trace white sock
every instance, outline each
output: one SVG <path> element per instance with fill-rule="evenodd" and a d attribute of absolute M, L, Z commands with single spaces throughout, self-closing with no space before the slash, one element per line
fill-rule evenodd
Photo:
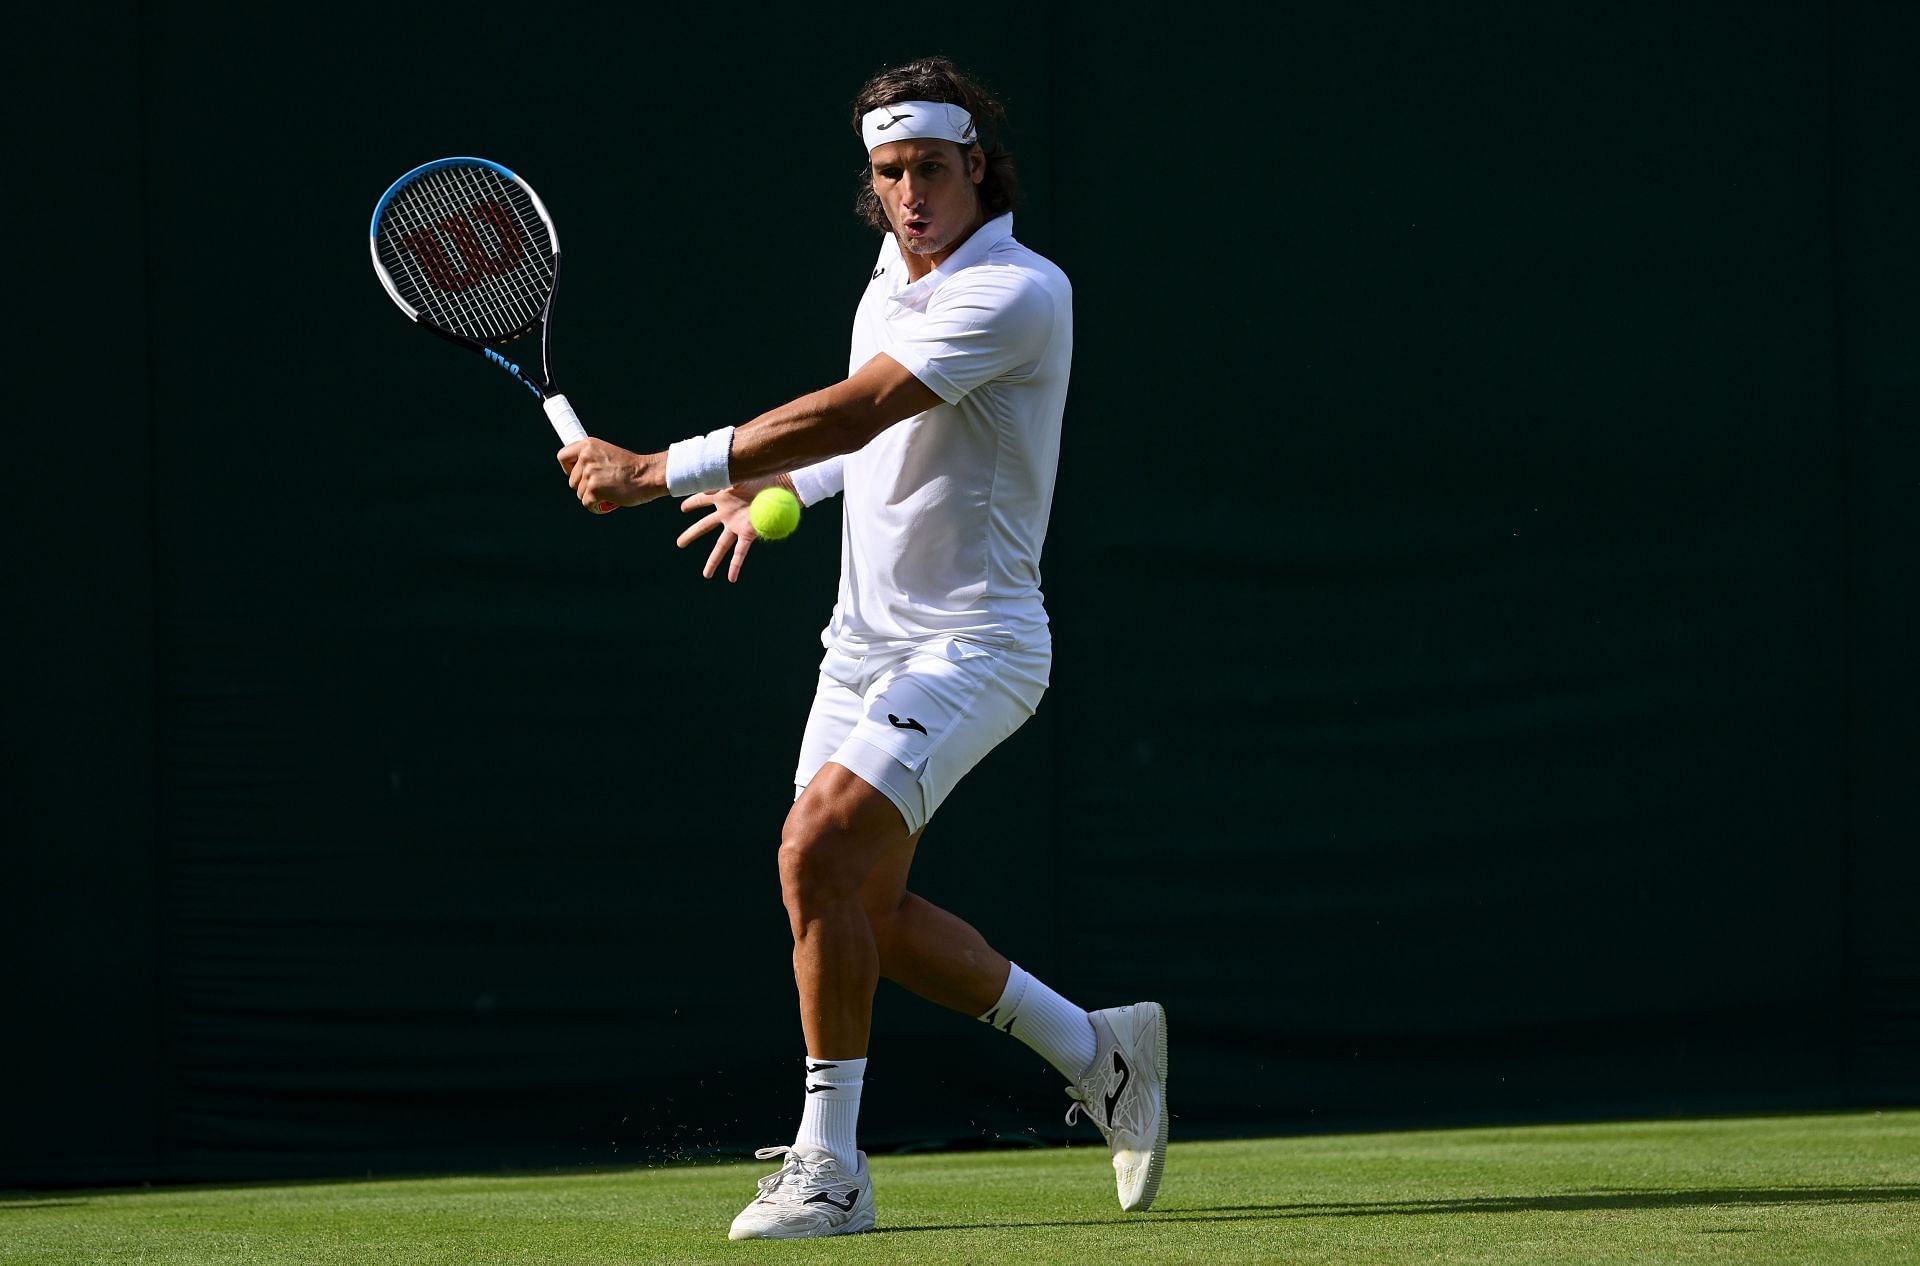
<path fill-rule="evenodd" d="M 850 1171 L 857 1166 L 856 1126 L 867 1058 L 832 1060 L 816 1059 L 810 1056 L 804 1061 L 807 1069 L 805 1106 L 794 1149 L 808 1148 L 828 1151 Z"/>
<path fill-rule="evenodd" d="M 1078 1081 L 1095 1060 L 1097 1053 L 1095 1036 L 1089 1014 L 1013 963 L 1000 1001 L 978 1019 L 1018 1038 L 1037 1052 L 1070 1081 Z"/>

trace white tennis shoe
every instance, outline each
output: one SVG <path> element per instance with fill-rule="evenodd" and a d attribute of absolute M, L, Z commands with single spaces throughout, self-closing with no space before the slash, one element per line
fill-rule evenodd
<path fill-rule="evenodd" d="M 851 1172 L 829 1152 L 810 1149 L 804 1152 L 783 1146 L 756 1150 L 755 1157 L 762 1160 L 785 1156 L 783 1169 L 758 1180 L 759 1194 L 731 1223 L 729 1240 L 813 1238 L 866 1231 L 875 1226 L 875 1206 L 865 1152 L 857 1153 L 857 1168 Z"/>
<path fill-rule="evenodd" d="M 1098 1053 L 1093 1064 L 1066 1093 L 1075 1101 L 1065 1115 L 1070 1126 L 1082 1113 L 1097 1126 L 1109 1142 L 1120 1204 L 1124 1211 L 1144 1211 L 1151 1206 L 1161 1182 L 1168 1140 L 1166 1020 L 1161 1005 L 1149 1002 L 1091 1012 Z"/>

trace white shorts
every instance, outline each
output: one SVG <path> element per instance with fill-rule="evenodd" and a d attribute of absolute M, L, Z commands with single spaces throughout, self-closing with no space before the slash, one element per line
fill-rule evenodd
<path fill-rule="evenodd" d="M 966 773 L 1033 714 L 1048 684 L 1051 650 L 1010 651 L 951 638 L 924 646 L 861 657 L 829 649 L 823 660 L 795 774 L 796 798 L 825 762 L 839 763 L 885 794 L 899 810 L 910 834 L 919 832 Z"/>

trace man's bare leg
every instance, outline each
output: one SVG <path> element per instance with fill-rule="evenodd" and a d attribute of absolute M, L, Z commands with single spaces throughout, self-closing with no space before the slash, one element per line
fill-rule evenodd
<path fill-rule="evenodd" d="M 979 1018 L 1016 1037 L 1049 1061 L 1070 1083 L 1068 1094 L 1110 1142 L 1120 1207 L 1128 1211 L 1150 1208 L 1159 1188 L 1167 1146 L 1165 1029 L 1162 1008 L 1151 1002 L 1089 1014 L 993 950 L 971 924 L 905 890 L 907 872 L 919 834 L 888 854 L 870 873 L 862 895 L 873 928 L 881 973 L 928 1000 Z"/>
<path fill-rule="evenodd" d="M 1036 1050 L 1071 1082 L 1080 1078 L 1094 1058 L 1096 1042 L 1091 1019 L 1085 1011 L 1017 967 L 995 950 L 968 922 L 906 890 L 907 873 L 920 836 L 915 834 L 904 849 L 892 850 L 874 866 L 861 893 L 874 934 L 881 974 L 926 999 L 969 1016 L 987 1019 Z"/>
<path fill-rule="evenodd" d="M 1012 964 L 965 921 L 905 890 L 919 832 L 909 836 L 898 810 L 885 795 L 845 768 L 829 761 L 802 794 L 788 818 L 780 853 L 782 885 L 795 941 L 794 965 L 809 1056 L 824 1061 L 856 1061 L 863 1078 L 874 990 L 880 973 L 937 1004 L 988 1020 L 1041 1054 L 1070 1081 L 1069 1093 L 1110 1142 L 1121 1206 L 1129 1210 L 1148 1208 L 1157 1192 L 1166 1149 L 1164 1025 L 1160 1006 L 1150 1002 L 1090 1014 Z M 827 1111 L 833 1088 L 810 1085 L 802 1136 L 816 1113 Z M 843 1124 L 851 1147 L 851 1117 Z"/>
<path fill-rule="evenodd" d="M 793 960 L 807 1054 L 805 1096 L 800 1124 L 791 1147 L 774 1149 L 787 1157 L 779 1172 L 760 1181 L 760 1193 L 732 1222 L 729 1239 L 798 1239 L 863 1231 L 875 1225 L 872 1177 L 856 1141 L 878 960 L 873 931 L 860 900 L 861 885 L 879 860 L 911 849 L 903 817 L 888 798 L 843 767 L 829 761 L 797 799 L 784 824 L 778 858 L 783 895 L 794 939 Z"/>
<path fill-rule="evenodd" d="M 794 943 L 793 964 L 807 1053 L 817 1060 L 860 1058 L 866 1055 L 880 961 L 873 928 L 860 893 L 876 868 L 890 869 L 911 855 L 912 844 L 899 811 L 885 795 L 844 767 L 830 762 L 822 767 L 788 813 L 779 853 L 780 878 Z"/>
<path fill-rule="evenodd" d="M 794 939 L 794 967 L 808 1052 L 818 1058 L 853 1057 L 866 1054 L 875 984 L 881 974 L 934 1003 L 975 1017 L 986 1013 L 1002 995 L 1011 966 L 968 922 L 906 890 L 907 877 L 921 832 L 908 837 L 897 809 L 884 795 L 840 765 L 828 763 L 806 789 L 789 816 L 781 851 L 781 876 Z"/>
<path fill-rule="evenodd" d="M 899 810 L 883 793 L 844 767 L 829 761 L 801 794 L 787 820 L 780 852 L 782 887 L 794 940 L 793 961 L 808 1059 L 822 1064 L 819 1104 L 831 1103 L 834 1092 L 823 1085 L 845 1061 L 865 1060 L 870 1033 L 873 995 L 881 974 L 935 1003 L 974 1017 L 987 1018 L 1043 1055 L 1072 1082 L 1078 1080 L 1094 1060 L 1095 1035 L 1088 1013 L 1018 968 L 989 945 L 974 926 L 905 889 L 920 833 L 909 836 Z M 849 1144 L 825 1126 L 843 1151 Z M 808 1136 L 813 1117 L 806 1117 L 801 1131 Z"/>
<path fill-rule="evenodd" d="M 1016 969 L 967 922 L 905 889 L 919 833 L 909 836 L 899 811 L 885 795 L 843 766 L 828 762 L 805 789 L 788 816 L 780 852 L 782 887 L 794 939 L 793 962 L 807 1052 L 816 1061 L 863 1059 L 868 1050 L 874 989 L 881 974 L 939 1005 L 979 1018 L 1007 1002 Z M 1031 996 L 1028 1027 L 1012 1031 L 1074 1079 L 1092 1058 L 1092 1038 L 1086 1013 L 1022 972 L 1017 992 Z"/>
<path fill-rule="evenodd" d="M 907 847 L 884 856 L 869 874 L 860 895 L 876 940 L 880 974 L 919 996 L 944 1007 L 977 1017 L 993 1006 L 1007 983 L 1010 961 L 993 949 L 970 923 L 906 890 L 908 872 L 923 830 L 907 841 Z"/>

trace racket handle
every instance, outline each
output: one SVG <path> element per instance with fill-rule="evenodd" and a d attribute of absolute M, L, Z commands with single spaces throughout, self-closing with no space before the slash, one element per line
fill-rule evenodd
<path fill-rule="evenodd" d="M 587 433 L 564 394 L 555 394 L 544 399 L 543 407 L 555 431 L 563 445 L 573 443 L 588 438 Z"/>
<path fill-rule="evenodd" d="M 556 433 L 564 445 L 586 439 L 588 435 L 574 410 L 563 394 L 555 394 L 543 399 L 543 407 Z M 606 514 L 617 507 L 612 502 L 603 502 L 595 509 L 596 513 Z"/>

